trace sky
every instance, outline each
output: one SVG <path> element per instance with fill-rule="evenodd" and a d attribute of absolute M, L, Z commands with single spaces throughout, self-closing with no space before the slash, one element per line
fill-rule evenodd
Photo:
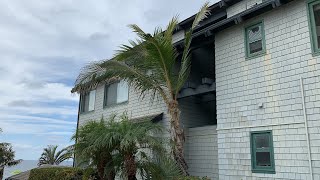
<path fill-rule="evenodd" d="M 73 143 L 70 138 L 76 129 L 78 102 L 79 96 L 70 92 L 81 67 L 93 61 L 111 58 L 121 44 L 127 44 L 129 39 L 135 39 L 134 35 L 126 25 L 131 24 L 138 24 L 145 32 L 151 32 L 155 27 L 159 26 L 164 28 L 170 19 L 175 15 L 179 15 L 179 19 L 183 20 L 196 13 L 207 0 L 129 0 L 125 1 L 97 0 L 93 1 L 81 0 L 0 0 L 0 127 L 3 131 L 0 135 L 0 142 L 11 142 L 16 153 L 16 158 L 27 160 L 37 160 L 40 156 L 43 148 L 49 145 L 58 145 L 62 148 Z M 210 0 L 211 4 L 217 1 Z"/>

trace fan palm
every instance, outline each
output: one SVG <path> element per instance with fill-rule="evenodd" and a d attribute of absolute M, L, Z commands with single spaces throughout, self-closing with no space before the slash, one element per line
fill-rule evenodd
<path fill-rule="evenodd" d="M 23 160 L 15 160 L 15 153 L 12 148 L 11 144 L 7 143 L 0 143 L 0 179 L 4 178 L 3 177 L 4 169 L 7 165 L 7 167 L 13 166 L 18 164 Z"/>
<path fill-rule="evenodd" d="M 56 145 L 48 145 L 48 147 L 44 148 L 41 156 L 39 159 L 38 166 L 40 166 L 44 164 L 54 165 L 58 165 L 64 161 L 68 159 L 72 158 L 73 153 L 71 147 L 67 147 L 62 149 L 59 151 L 57 151 L 58 146 Z"/>
<path fill-rule="evenodd" d="M 177 98 L 179 92 L 185 83 L 189 75 L 191 62 L 191 56 L 190 49 L 193 31 L 204 18 L 209 14 L 208 3 L 205 3 L 196 16 L 190 29 L 185 34 L 184 49 L 180 57 L 175 47 L 172 43 L 172 39 L 174 31 L 177 27 L 178 23 L 177 17 L 172 18 L 167 27 L 166 31 L 163 32 L 161 28 L 156 28 L 153 34 L 145 33 L 141 28 L 136 25 L 129 25 L 137 35 L 139 39 L 135 41 L 129 41 L 131 45 L 123 45 L 116 55 L 112 60 L 107 60 L 100 62 L 93 63 L 83 68 L 77 79 L 75 87 L 72 91 L 76 92 L 86 91 L 91 88 L 95 87 L 99 83 L 105 81 L 109 81 L 120 78 L 125 80 L 143 95 L 146 93 L 151 93 L 153 98 L 156 96 L 160 96 L 168 108 L 168 111 L 171 117 L 170 121 L 171 129 L 171 138 L 174 144 L 172 151 L 174 156 L 184 173 L 187 173 L 187 165 L 184 159 L 183 151 L 184 137 L 184 132 L 180 125 L 180 112 Z M 181 59 L 181 63 L 178 69 L 176 65 L 180 62 Z"/>
<path fill-rule="evenodd" d="M 110 131 L 108 127 L 103 118 L 99 122 L 93 121 L 89 122 L 83 126 L 81 126 L 73 136 L 72 139 L 77 141 L 74 147 L 78 166 L 84 163 L 86 163 L 90 166 L 96 167 L 99 175 L 100 179 L 105 180 L 105 179 L 109 180 L 113 180 L 115 177 L 115 173 L 112 160 L 112 156 L 111 154 L 115 146 L 113 142 L 102 141 L 101 138 L 103 134 L 108 134 Z"/>
<path fill-rule="evenodd" d="M 92 121 L 79 128 L 77 133 L 72 137 L 77 139 L 75 146 L 76 157 L 84 162 L 89 162 L 93 166 L 97 168 L 100 178 L 103 179 L 111 180 L 115 178 L 115 173 L 117 173 L 124 179 L 135 180 L 138 171 L 145 179 L 171 179 L 181 174 L 180 173 L 179 166 L 174 162 L 170 161 L 170 157 L 168 157 L 164 147 L 165 143 L 164 139 L 154 136 L 155 133 L 161 132 L 163 128 L 161 125 L 157 125 L 147 122 L 134 123 L 130 121 L 125 114 L 119 117 L 121 121 L 115 121 L 115 116 L 110 117 L 106 123 L 103 118 L 98 122 Z M 163 161 L 155 161 L 153 153 L 156 153 L 159 158 L 163 159 Z"/>
<path fill-rule="evenodd" d="M 153 163 L 153 154 L 155 153 L 161 157 L 166 155 L 165 150 L 165 143 L 164 139 L 155 136 L 155 134 L 162 132 L 162 125 L 154 124 L 150 122 L 146 122 L 134 123 L 130 121 L 126 115 L 121 115 L 121 122 L 109 121 L 110 132 L 102 136 L 101 140 L 107 142 L 115 142 L 117 146 L 115 147 L 116 152 L 115 156 L 119 160 L 117 164 L 117 168 L 121 173 L 125 177 L 129 180 L 136 180 L 136 174 L 138 170 L 145 172 L 150 172 L 149 166 L 143 166 L 147 163 L 148 164 Z"/>

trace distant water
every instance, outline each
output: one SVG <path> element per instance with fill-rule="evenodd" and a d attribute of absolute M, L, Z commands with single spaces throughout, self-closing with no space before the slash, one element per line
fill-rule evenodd
<path fill-rule="evenodd" d="M 22 172 L 25 171 L 38 167 L 37 165 L 38 161 L 36 160 L 23 160 L 21 163 L 15 166 L 7 168 L 7 167 L 5 168 L 4 173 L 4 179 L 8 177 L 13 175 L 14 174 L 10 174 L 14 171 L 18 170 Z M 72 161 L 66 161 L 59 165 L 69 166 L 72 166 Z"/>

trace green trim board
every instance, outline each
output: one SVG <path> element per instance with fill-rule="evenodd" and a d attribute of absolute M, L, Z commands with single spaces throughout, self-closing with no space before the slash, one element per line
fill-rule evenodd
<path fill-rule="evenodd" d="M 319 55 L 320 53 L 320 46 L 317 44 L 320 44 L 318 41 L 319 41 L 317 34 L 317 30 L 314 13 L 313 8 L 316 5 L 320 5 L 320 1 L 318 0 L 308 0 L 307 3 L 307 10 L 309 30 L 310 34 L 310 38 L 312 50 L 313 55 Z"/>
<path fill-rule="evenodd" d="M 275 174 L 274 148 L 273 145 L 272 131 L 253 131 L 255 132 L 250 132 L 250 140 L 251 154 L 251 158 L 252 172 L 254 173 L 258 173 Z M 259 139 L 260 141 L 257 140 Z"/>
<path fill-rule="evenodd" d="M 246 58 L 253 58 L 258 57 L 265 54 L 266 52 L 266 45 L 265 34 L 264 25 L 263 21 L 260 21 L 253 24 L 251 24 L 245 27 L 244 32 L 244 38 L 245 48 Z M 249 31 L 258 30 L 261 29 L 261 37 L 258 36 L 254 34 L 249 39 Z M 259 45 L 260 42 L 261 44 L 261 50 L 256 49 L 250 49 L 251 45 L 256 44 L 254 45 Z M 253 50 L 255 52 L 250 52 Z"/>

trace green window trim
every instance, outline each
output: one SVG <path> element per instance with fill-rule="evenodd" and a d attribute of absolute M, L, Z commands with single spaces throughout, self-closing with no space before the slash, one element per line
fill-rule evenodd
<path fill-rule="evenodd" d="M 313 11 L 313 6 L 319 4 L 320 4 L 320 1 L 318 0 L 309 0 L 307 1 L 308 21 L 310 36 L 311 46 L 313 55 L 320 55 L 320 47 L 318 47 L 318 41 L 316 29 L 315 19 Z"/>
<path fill-rule="evenodd" d="M 274 153 L 273 140 L 272 135 L 272 131 L 253 131 L 255 132 L 250 132 L 250 140 L 251 154 L 251 158 L 252 172 L 255 173 L 275 174 L 275 168 Z M 257 163 L 257 155 L 256 157 L 257 152 L 260 153 L 269 153 L 270 155 L 270 166 L 258 166 Z M 269 147 L 257 148 L 256 144 L 257 144 L 254 137 L 261 136 L 264 135 L 268 137 Z"/>
<path fill-rule="evenodd" d="M 260 22 L 256 22 L 245 27 L 244 31 L 245 43 L 245 49 L 246 59 L 249 59 L 262 56 L 263 55 L 266 53 L 266 47 L 265 34 L 264 25 L 263 21 L 258 21 Z M 248 34 L 248 30 L 252 29 L 259 26 L 261 26 L 261 31 L 262 39 L 261 37 L 262 45 L 262 50 L 258 51 L 259 52 L 250 53 L 249 45 L 250 45 Z"/>
<path fill-rule="evenodd" d="M 108 94 L 108 89 L 110 85 L 114 84 L 118 84 L 122 81 L 118 81 L 108 84 L 106 84 L 104 90 L 104 96 L 103 107 L 105 108 L 112 107 L 124 104 L 127 104 L 129 101 L 129 86 L 128 89 L 128 93 L 127 100 L 122 102 L 117 103 L 117 102 L 111 104 L 107 104 Z"/>

